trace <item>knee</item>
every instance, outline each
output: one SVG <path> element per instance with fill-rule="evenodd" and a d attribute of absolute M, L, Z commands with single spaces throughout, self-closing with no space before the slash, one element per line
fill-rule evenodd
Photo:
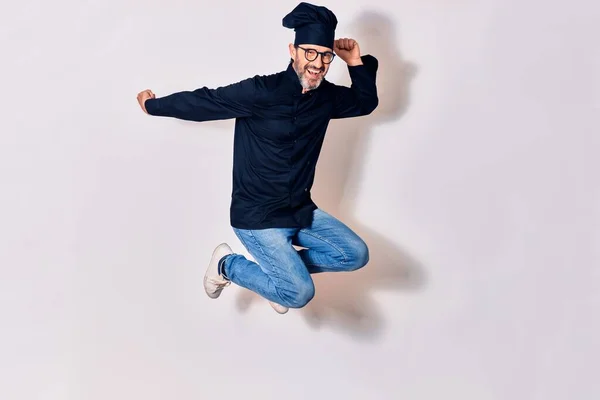
<path fill-rule="evenodd" d="M 369 261 L 369 249 L 366 243 L 362 240 L 358 240 L 352 245 L 350 253 L 348 256 L 347 265 L 348 263 L 349 270 L 356 270 L 366 266 Z"/>
<path fill-rule="evenodd" d="M 284 296 L 283 297 L 285 300 L 285 306 L 292 308 L 301 308 L 307 305 L 313 298 L 315 294 L 315 289 L 313 281 L 307 281 L 297 285 Z"/>

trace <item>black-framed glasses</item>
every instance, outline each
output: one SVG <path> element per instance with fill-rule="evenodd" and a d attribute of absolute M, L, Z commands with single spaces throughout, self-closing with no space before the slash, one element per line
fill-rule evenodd
<path fill-rule="evenodd" d="M 321 59 L 324 64 L 330 64 L 333 60 L 335 58 L 335 54 L 329 51 L 321 52 L 318 51 L 314 49 L 310 49 L 301 47 L 297 45 L 294 46 L 303 50 L 304 50 L 306 60 L 311 62 L 315 60 L 319 55 L 321 55 Z"/>

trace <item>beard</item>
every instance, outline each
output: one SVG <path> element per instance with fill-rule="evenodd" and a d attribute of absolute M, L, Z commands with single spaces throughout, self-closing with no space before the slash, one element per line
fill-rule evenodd
<path fill-rule="evenodd" d="M 325 69 L 323 66 L 318 68 L 313 65 L 309 63 L 302 68 L 297 60 L 296 60 L 294 64 L 294 68 L 296 72 L 302 87 L 306 90 L 313 90 L 319 87 L 324 77 L 324 73 Z M 321 71 L 318 77 L 313 77 L 308 70 L 309 68 Z"/>

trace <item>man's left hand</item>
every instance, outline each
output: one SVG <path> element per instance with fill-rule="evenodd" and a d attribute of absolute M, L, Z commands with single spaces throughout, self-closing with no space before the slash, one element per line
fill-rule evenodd
<path fill-rule="evenodd" d="M 362 64 L 359 45 L 354 39 L 343 38 L 335 40 L 334 45 L 334 51 L 336 55 L 346 62 L 350 66 L 358 65 Z"/>

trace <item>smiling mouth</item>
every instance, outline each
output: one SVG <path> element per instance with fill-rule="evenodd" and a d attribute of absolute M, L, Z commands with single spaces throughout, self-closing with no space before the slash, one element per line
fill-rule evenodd
<path fill-rule="evenodd" d="M 311 68 L 307 68 L 307 72 L 308 71 L 310 76 L 315 78 L 320 76 L 322 71 L 320 70 Z"/>

